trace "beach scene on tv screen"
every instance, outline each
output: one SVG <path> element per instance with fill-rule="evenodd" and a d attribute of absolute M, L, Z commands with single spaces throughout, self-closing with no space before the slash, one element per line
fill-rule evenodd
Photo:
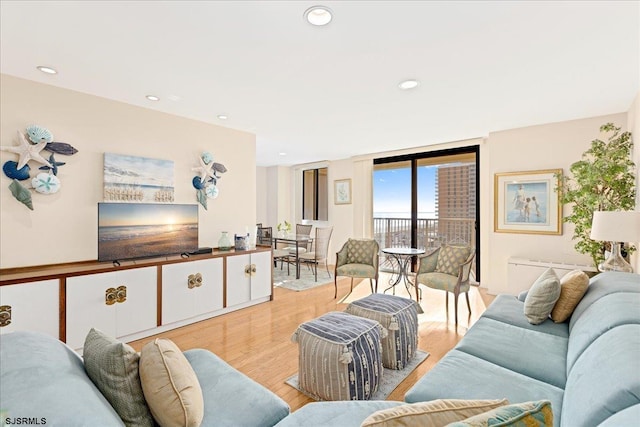
<path fill-rule="evenodd" d="M 198 247 L 198 205 L 184 205 L 121 203 L 98 203 L 98 261 L 119 260 L 175 254 L 195 251 Z"/>

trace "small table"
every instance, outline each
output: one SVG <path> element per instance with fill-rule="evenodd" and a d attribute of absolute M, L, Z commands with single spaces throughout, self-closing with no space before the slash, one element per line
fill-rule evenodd
<path fill-rule="evenodd" d="M 405 287 L 410 296 L 410 286 L 414 286 L 408 276 L 409 273 L 408 268 L 413 257 L 424 254 L 425 250 L 421 249 L 402 247 L 397 247 L 393 248 L 386 248 L 382 249 L 383 253 L 392 257 L 397 262 L 399 270 L 396 277 L 395 270 L 392 274 L 390 281 L 391 286 L 384 290 L 385 294 L 389 289 L 393 289 L 393 293 L 395 296 L 395 287 L 403 278 Z"/>
<path fill-rule="evenodd" d="M 274 244 L 274 248 L 278 248 L 277 247 L 278 242 L 284 242 L 296 245 L 295 246 L 296 268 L 296 279 L 300 279 L 300 273 L 299 250 L 299 246 L 308 246 L 314 239 L 308 235 L 288 235 L 284 237 L 279 237 L 277 236 L 273 238 Z"/>

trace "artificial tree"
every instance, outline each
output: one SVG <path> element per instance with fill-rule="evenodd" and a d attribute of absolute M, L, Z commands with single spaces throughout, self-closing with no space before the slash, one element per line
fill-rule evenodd
<path fill-rule="evenodd" d="M 635 205 L 635 186 L 636 174 L 635 165 L 631 158 L 633 144 L 630 132 L 623 132 L 611 122 L 600 126 L 600 131 L 607 134 L 607 141 L 596 139 L 592 141 L 591 148 L 584 152 L 581 159 L 570 166 L 571 176 L 559 176 L 559 185 L 557 189 L 562 204 L 571 204 L 571 214 L 563 218 L 564 222 L 569 222 L 575 225 L 573 239 L 578 241 L 574 247 L 580 253 L 590 255 L 596 267 L 603 259 L 608 242 L 590 240 L 591 225 L 594 211 L 623 211 L 632 210 Z M 636 248 L 629 247 L 629 253 Z"/>

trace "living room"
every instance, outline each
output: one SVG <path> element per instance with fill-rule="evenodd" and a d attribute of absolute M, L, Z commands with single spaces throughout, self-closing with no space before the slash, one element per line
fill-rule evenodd
<path fill-rule="evenodd" d="M 315 157 L 310 161 L 275 163 L 262 158 L 261 134 L 226 125 L 219 120 L 203 121 L 181 115 L 174 103 L 160 108 L 156 104 L 139 102 L 144 96 L 127 87 L 125 96 L 93 94 L 85 88 L 59 83 L 69 70 L 60 69 L 58 76 L 46 76 L 35 68 L 43 63 L 57 65 L 56 58 L 47 54 L 46 44 L 39 50 L 44 59 L 27 64 L 17 54 L 9 55 L 4 45 L 19 33 L 5 34 L 5 20 L 11 19 L 2 3 L 2 74 L 0 78 L 0 138 L 3 147 L 19 145 L 17 134 L 33 123 L 47 128 L 54 134 L 54 140 L 70 144 L 78 149 L 78 153 L 63 160 L 59 175 L 63 185 L 58 193 L 48 195 L 33 193 L 33 211 L 15 199 L 8 188 L 11 180 L 4 175 L 0 187 L 0 231 L 0 269 L 96 260 L 97 256 L 97 204 L 103 201 L 104 153 L 115 153 L 151 158 L 172 159 L 175 164 L 175 203 L 198 203 L 192 181 L 202 152 L 209 152 L 228 169 L 218 181 L 219 196 L 208 201 L 207 209 L 199 208 L 199 246 L 216 248 L 221 232 L 241 233 L 257 222 L 275 226 L 285 220 L 294 223 L 301 222 L 301 173 L 306 168 L 328 166 L 329 181 L 351 179 L 353 200 L 351 204 L 329 204 L 328 220 L 334 228 L 329 254 L 334 254 L 349 237 L 371 237 L 371 175 L 373 158 L 470 146 L 479 146 L 479 195 L 481 287 L 492 295 L 517 293 L 508 279 L 508 258 L 518 257 L 576 264 L 590 263 L 590 257 L 575 252 L 572 225 L 564 223 L 561 235 L 494 233 L 495 173 L 560 169 L 567 173 L 571 164 L 578 160 L 593 139 L 600 138 L 599 127 L 609 122 L 640 136 L 640 90 L 637 79 L 622 99 L 599 101 L 617 75 L 607 78 L 567 102 L 575 107 L 554 119 L 540 120 L 549 104 L 537 100 L 534 95 L 538 83 L 533 82 L 526 98 L 540 112 L 539 116 L 520 119 L 521 125 L 502 126 L 500 119 L 484 133 L 401 146 L 392 145 L 343 157 Z M 638 40 L 635 51 L 620 53 L 638 77 Z M 1 151 L 1 163 L 18 160 L 13 152 Z M 640 257 L 635 253 L 631 261 L 635 271 L 640 271 Z M 595 49 L 588 55 L 595 64 L 602 61 Z M 586 63 L 570 70 L 577 80 Z M 160 83 L 146 85 L 141 77 L 132 86 L 151 87 Z M 640 165 L 640 150 L 635 147 L 633 161 Z M 328 186 L 328 200 L 334 200 L 333 185 Z M 81 52 L 74 55 L 93 55 L 97 52 Z M 559 61 L 551 68 L 563 66 L 565 61 Z M 100 80 L 100 72 L 95 71 L 95 79 Z M 458 125 L 466 127 L 461 116 Z M 304 150 L 314 153 L 311 145 Z"/>

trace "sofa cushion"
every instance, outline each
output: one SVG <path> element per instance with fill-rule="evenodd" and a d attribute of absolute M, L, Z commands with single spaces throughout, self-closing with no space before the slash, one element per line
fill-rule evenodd
<path fill-rule="evenodd" d="M 184 355 L 192 367 L 200 383 L 205 404 L 202 426 L 232 427 L 239 426 L 273 426 L 288 415 L 290 410 L 286 402 L 269 390 L 237 370 L 216 355 L 204 349 L 185 350 Z"/>
<path fill-rule="evenodd" d="M 573 311 L 586 292 L 589 284 L 589 278 L 586 273 L 580 270 L 574 270 L 564 275 L 560 281 L 561 288 L 559 297 L 551 313 L 551 317 L 554 322 L 559 323 L 566 321 L 571 315 Z"/>
<path fill-rule="evenodd" d="M 562 409 L 564 390 L 560 388 L 499 366 L 467 353 L 453 349 L 428 372 L 418 380 L 414 386 L 405 394 L 405 402 L 412 403 L 437 399 L 500 399 L 505 398 L 512 402 L 524 402 L 534 400 L 550 400 L 554 414 L 554 426 L 560 426 L 560 413 Z"/>
<path fill-rule="evenodd" d="M 618 412 L 640 403 L 640 375 L 638 357 L 640 353 L 640 324 L 628 324 L 615 327 L 600 335 L 579 357 L 569 372 L 566 385 L 562 416 L 563 426 L 597 425 Z"/>
<path fill-rule="evenodd" d="M 602 272 L 590 279 L 590 284 L 586 293 L 574 311 L 569 323 L 569 331 L 571 332 L 575 324 L 580 321 L 581 316 L 588 308 L 592 304 L 604 296 L 610 294 L 624 292 L 629 292 L 640 293 L 640 275 L 631 273 L 615 272 Z"/>
<path fill-rule="evenodd" d="M 130 346 L 104 334 L 100 331 L 92 328 L 86 337 L 83 351 L 84 365 L 88 375 L 127 425 L 138 426 L 153 426 L 154 422 L 144 397 L 139 375 L 139 354 Z"/>
<path fill-rule="evenodd" d="M 18 331 L 0 335 L 0 405 L 3 415 L 19 418 L 26 417 L 48 419 L 48 425 L 67 426 L 119 426 L 123 424 L 119 416 L 87 375 L 81 357 L 62 342 L 46 334 L 28 331 Z"/>
<path fill-rule="evenodd" d="M 399 406 L 404 404 L 403 402 L 374 400 L 372 401 L 346 401 L 314 402 L 308 403 L 285 418 L 276 425 L 278 427 L 322 427 L 326 426 L 347 427 L 359 427 L 364 420 L 371 414 L 379 410 Z"/>
<path fill-rule="evenodd" d="M 408 427 L 440 427 L 453 422 L 462 420 L 508 404 L 507 399 L 495 400 L 468 400 L 452 399 L 446 400 L 439 399 L 431 401 L 408 404 L 377 411 L 372 414 L 363 421 L 361 427 L 395 427 L 399 426 Z"/>
<path fill-rule="evenodd" d="M 640 404 L 636 404 L 621 411 L 614 414 L 599 425 L 598 427 L 610 427 L 631 426 L 635 426 L 640 418 Z"/>
<path fill-rule="evenodd" d="M 553 414 L 550 402 L 545 400 L 513 404 L 500 407 L 479 415 L 474 416 L 460 422 L 451 423 L 446 427 L 476 427 L 483 426 L 504 427 L 509 426 L 518 427 L 541 426 L 553 426 Z"/>
<path fill-rule="evenodd" d="M 560 283 L 553 269 L 549 268 L 537 279 L 529 290 L 524 303 L 524 313 L 531 324 L 539 324 L 545 321 L 549 316 L 560 294 Z"/>
<path fill-rule="evenodd" d="M 567 323 L 556 324 L 550 318 L 537 325 L 529 323 L 523 312 L 524 302 L 511 295 L 501 294 L 496 297 L 482 315 L 483 318 L 490 318 L 508 324 L 522 328 L 533 330 L 538 332 L 550 334 L 565 338 L 569 338 L 569 328 Z"/>
<path fill-rule="evenodd" d="M 471 252 L 471 248 L 467 246 L 457 246 L 443 245 L 439 252 L 435 271 L 441 273 L 452 275 L 457 277 L 459 272 L 459 268 L 468 258 Z"/>
<path fill-rule="evenodd" d="M 463 340 L 456 346 L 457 350 L 462 351 L 526 376 L 563 388 L 566 382 L 566 358 L 568 339 L 554 335 L 539 332 L 507 324 L 492 319 L 481 317 L 466 334 Z"/>
<path fill-rule="evenodd" d="M 595 301 L 582 313 L 580 321 L 575 324 L 569 340 L 567 359 L 567 371 L 570 371 L 583 352 L 605 332 L 618 326 L 626 324 L 640 324 L 640 293 L 620 292 L 606 295 Z"/>
<path fill-rule="evenodd" d="M 190 427 L 197 427 L 201 424 L 204 413 L 204 407 L 202 391 L 196 375 L 188 361 L 177 346 L 169 339 L 156 338 L 142 348 L 140 359 L 140 376 L 145 398 L 156 421 L 163 427 L 177 426 Z"/>

